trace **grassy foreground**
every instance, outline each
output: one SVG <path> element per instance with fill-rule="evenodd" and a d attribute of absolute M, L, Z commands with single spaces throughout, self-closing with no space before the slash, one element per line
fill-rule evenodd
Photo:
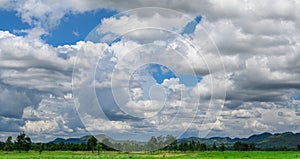
<path fill-rule="evenodd" d="M 26 158 L 35 159 L 100 159 L 98 158 L 105 159 L 129 159 L 127 158 L 144 159 L 142 158 L 149 159 L 165 158 L 172 159 L 180 158 L 185 159 L 195 158 L 204 159 L 239 159 L 237 158 L 246 159 L 300 159 L 300 152 L 294 151 L 283 151 L 285 152 L 277 151 L 272 152 L 258 151 L 253 151 L 239 152 L 235 151 L 215 152 L 214 151 L 210 152 L 188 152 L 184 153 L 180 152 L 158 152 L 153 154 L 145 153 L 131 153 L 129 154 L 113 152 L 103 152 L 99 157 L 96 152 L 93 154 L 90 152 L 86 152 L 80 151 L 76 152 L 66 151 L 61 151 L 43 152 L 40 156 L 38 152 L 33 151 L 27 152 L 29 153 L 23 152 L 22 153 L 16 152 L 6 152 L 2 151 L 0 154 L 0 159 L 28 159 Z"/>

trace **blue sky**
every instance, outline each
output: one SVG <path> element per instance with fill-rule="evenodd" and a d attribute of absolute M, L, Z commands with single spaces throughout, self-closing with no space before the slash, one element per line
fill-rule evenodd
<path fill-rule="evenodd" d="M 48 32 L 48 34 L 42 36 L 42 39 L 47 43 L 55 47 L 59 45 L 63 45 L 67 44 L 69 45 L 74 44 L 79 41 L 83 41 L 90 31 L 98 25 L 101 21 L 101 19 L 111 17 L 119 12 L 107 9 L 100 9 L 100 10 L 81 13 L 82 14 L 74 14 L 70 13 L 65 15 L 58 26 L 55 27 Z M 18 35 L 24 35 L 24 33 L 17 32 L 21 30 L 31 29 L 35 27 L 28 24 L 21 21 L 23 20 L 17 15 L 15 11 L 11 11 L 1 10 L 0 15 L 1 19 L 6 19 L 0 23 L 0 30 L 7 30 Z"/>
<path fill-rule="evenodd" d="M 43 39 L 44 40 L 48 43 L 54 46 L 68 44 L 74 44 L 79 41 L 84 40 L 88 33 L 101 22 L 101 19 L 110 17 L 116 14 L 118 12 L 110 10 L 102 9 L 98 11 L 86 12 L 82 14 L 69 14 L 65 16 L 61 22 L 60 26 L 57 27 L 53 29 L 54 30 L 50 32 L 50 35 L 44 36 Z"/>
<path fill-rule="evenodd" d="M 17 12 L 13 11 L 1 10 L 0 12 L 0 16 L 2 20 L 0 24 L 1 31 L 2 30 L 10 30 L 8 31 L 13 32 L 15 30 L 23 29 L 27 29 L 32 28 L 29 24 L 22 22 L 21 18 L 18 15 L 17 17 Z"/>
<path fill-rule="evenodd" d="M 152 75 L 154 79 L 155 79 L 158 84 L 160 84 L 166 79 L 175 78 L 179 78 L 180 81 L 178 82 L 181 84 L 183 84 L 190 87 L 193 86 L 194 86 L 201 81 L 202 77 L 200 76 L 189 74 L 177 74 L 165 66 L 164 65 L 162 70 L 162 66 L 157 64 L 154 64 L 150 66 L 152 67 L 147 69 L 153 69 L 153 68 L 157 71 L 152 71 Z M 164 70 L 169 70 L 167 71 L 162 71 Z"/>
<path fill-rule="evenodd" d="M 12 33 L 18 30 L 29 29 L 33 27 L 28 24 L 23 22 L 19 16 L 17 16 L 17 12 L 13 11 L 1 10 L 0 12 L 0 16 L 2 20 L 1 19 L 0 28 L 2 30 L 6 30 L 12 32 Z M 4 19 L 6 20 L 3 20 Z"/>
<path fill-rule="evenodd" d="M 295 97 L 296 100 L 300 100 L 300 94 L 296 95 L 296 99 Z"/>
<path fill-rule="evenodd" d="M 202 17 L 200 16 L 196 16 L 193 21 L 189 22 L 183 29 L 181 33 L 182 34 L 189 34 L 194 33 L 195 29 L 197 24 L 201 22 Z"/>

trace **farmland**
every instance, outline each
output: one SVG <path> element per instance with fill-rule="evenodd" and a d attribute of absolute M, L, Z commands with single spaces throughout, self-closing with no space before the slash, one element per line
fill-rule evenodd
<path fill-rule="evenodd" d="M 16 151 L 11 152 L 1 151 L 0 154 L 0 159 L 5 159 L 9 158 L 16 159 L 23 159 L 27 158 L 36 159 L 74 159 L 100 159 L 98 158 L 107 159 L 118 159 L 137 158 L 135 159 L 143 158 L 147 159 L 162 158 L 166 158 L 170 159 L 181 158 L 186 159 L 193 158 L 206 159 L 210 158 L 219 159 L 235 159 L 239 158 L 264 159 L 300 159 L 300 152 L 294 151 L 245 151 L 241 152 L 237 151 L 226 151 L 222 152 L 216 151 L 194 152 L 168 152 L 164 151 L 152 153 L 153 154 L 147 153 L 129 153 L 107 152 L 103 152 L 98 156 L 96 151 L 93 155 L 91 151 L 45 151 L 40 154 L 36 151 L 22 152 L 21 153 Z"/>

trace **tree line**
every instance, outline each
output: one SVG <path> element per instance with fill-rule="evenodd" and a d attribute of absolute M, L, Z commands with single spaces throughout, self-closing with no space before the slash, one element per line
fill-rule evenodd
<path fill-rule="evenodd" d="M 65 143 L 62 141 L 59 143 L 50 142 L 46 143 L 32 143 L 31 138 L 24 133 L 26 132 L 21 132 L 13 142 L 13 137 L 9 136 L 5 142 L 0 142 L 0 150 L 9 151 L 23 151 L 27 152 L 32 149 L 41 153 L 44 151 L 92 151 L 94 154 L 95 150 L 99 155 L 103 151 L 141 151 L 145 150 L 152 151 L 158 150 L 169 151 L 180 151 L 184 152 L 189 151 L 224 151 L 229 150 L 242 151 L 246 151 L 263 150 L 256 147 L 255 143 L 250 143 L 236 142 L 232 145 L 227 145 L 224 143 L 217 145 L 214 143 L 210 145 L 193 140 L 189 141 L 184 141 L 180 142 L 174 137 L 170 135 L 165 136 L 151 137 L 149 141 L 143 144 L 131 141 L 123 141 L 122 143 L 112 142 L 106 138 L 100 142 L 93 136 L 88 139 L 86 143 Z M 285 146 L 280 148 L 262 149 L 265 150 L 296 150 L 294 149 L 287 149 Z M 300 152 L 300 144 L 295 148 Z"/>
<path fill-rule="evenodd" d="M 0 142 L 0 150 L 9 151 L 17 151 L 21 152 L 23 151 L 28 152 L 29 150 L 33 150 L 38 151 L 41 153 L 44 151 L 91 151 L 94 153 L 95 150 L 97 150 L 99 154 L 103 149 L 105 151 L 110 151 L 115 150 L 111 148 L 102 143 L 98 142 L 96 138 L 94 136 L 90 137 L 86 143 L 64 143 L 63 141 L 59 143 L 50 142 L 46 143 L 33 143 L 30 138 L 30 137 L 25 134 L 25 132 L 23 132 L 18 135 L 14 141 L 13 140 L 12 136 L 9 136 L 5 142 Z"/>

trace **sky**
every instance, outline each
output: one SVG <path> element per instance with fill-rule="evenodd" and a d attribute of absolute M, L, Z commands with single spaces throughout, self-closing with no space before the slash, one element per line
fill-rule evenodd
<path fill-rule="evenodd" d="M 265 132 L 300 132 L 300 54 L 299 50 L 300 26 L 299 1 L 293 0 L 256 0 L 252 1 L 234 0 L 227 1 L 215 0 L 202 1 L 192 0 L 188 1 L 172 0 L 167 1 L 151 0 L 125 2 L 114 0 L 110 1 L 96 0 L 84 1 L 72 0 L 28 0 L 20 1 L 0 0 L 0 140 L 5 141 L 8 136 L 15 136 L 24 130 L 35 142 L 52 140 L 58 137 L 69 138 L 102 133 L 117 139 L 135 139 L 146 140 L 153 135 L 171 134 L 175 136 L 191 136 L 208 137 L 217 136 L 244 137 Z"/>

